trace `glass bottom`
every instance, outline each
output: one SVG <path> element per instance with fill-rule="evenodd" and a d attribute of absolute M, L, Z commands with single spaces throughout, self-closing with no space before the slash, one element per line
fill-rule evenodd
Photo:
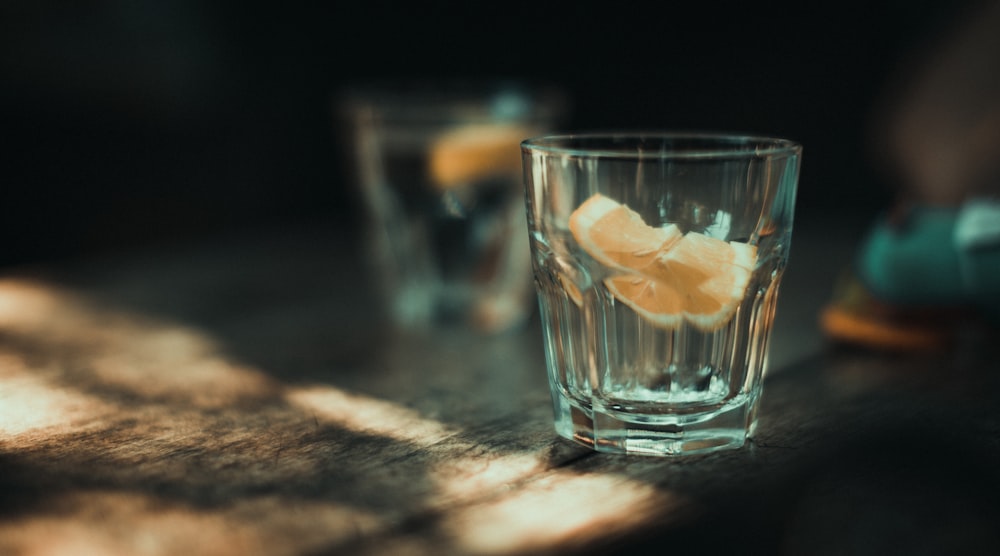
<path fill-rule="evenodd" d="M 530 295 L 530 284 L 525 280 L 525 286 L 520 288 L 512 287 L 507 291 L 497 292 L 478 292 L 469 287 L 458 285 L 431 287 L 416 284 L 405 287 L 391 296 L 389 307 L 390 316 L 397 326 L 404 329 L 412 329 L 469 327 L 481 332 L 492 333 L 502 332 L 522 325 L 530 316 L 534 308 Z"/>
<path fill-rule="evenodd" d="M 753 393 L 709 411 L 679 415 L 624 415 L 619 412 L 598 410 L 578 406 L 559 394 L 555 400 L 555 429 L 562 437 L 600 452 L 660 456 L 678 456 L 736 449 L 743 447 L 756 428 L 759 393 Z"/>

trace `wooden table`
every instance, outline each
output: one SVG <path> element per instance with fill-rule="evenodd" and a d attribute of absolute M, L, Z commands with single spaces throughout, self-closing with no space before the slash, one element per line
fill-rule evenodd
<path fill-rule="evenodd" d="M 389 333 L 372 309 L 372 294 L 349 233 L 323 228 L 264 231 L 135 254 L 0 271 L 0 554 L 669 554 L 679 550 L 765 554 L 1000 553 L 1000 428 L 995 347 L 976 345 L 944 354 L 895 356 L 833 349 L 815 331 L 815 313 L 850 250 L 849 242 L 836 243 L 822 226 L 800 225 L 779 312 L 771 374 L 766 382 L 759 436 L 744 450 L 678 459 L 614 456 L 589 452 L 554 436 L 537 318 L 520 330 L 489 339 L 465 333 L 412 336 Z"/>

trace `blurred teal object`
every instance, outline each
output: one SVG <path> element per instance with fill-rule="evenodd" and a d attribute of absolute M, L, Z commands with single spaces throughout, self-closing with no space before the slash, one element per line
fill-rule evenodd
<path fill-rule="evenodd" d="M 900 219 L 884 216 L 878 220 L 866 239 L 859 254 L 858 267 L 860 277 L 874 295 L 882 301 L 909 307 L 967 306 L 975 308 L 992 321 L 1000 324 L 1000 202 L 989 200 L 975 200 L 956 208 L 934 207 L 913 207 Z"/>

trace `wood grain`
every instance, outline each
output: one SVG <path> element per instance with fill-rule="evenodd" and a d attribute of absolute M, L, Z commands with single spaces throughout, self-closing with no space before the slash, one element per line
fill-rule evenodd
<path fill-rule="evenodd" d="M 996 362 L 982 346 L 935 357 L 907 358 L 826 349 L 784 367 L 767 379 L 759 434 L 745 450 L 679 459 L 607 456 L 558 440 L 552 429 L 539 325 L 486 338 L 460 331 L 407 335 L 386 329 L 357 265 L 343 263 L 356 255 L 333 235 L 310 234 L 229 240 L 185 249 L 7 272 L 0 279 L 0 553 L 197 554 L 512 554 L 664 553 L 668 548 L 720 552 L 752 545 L 762 553 L 863 552 L 891 540 L 898 547 L 995 547 L 1000 454 Z"/>

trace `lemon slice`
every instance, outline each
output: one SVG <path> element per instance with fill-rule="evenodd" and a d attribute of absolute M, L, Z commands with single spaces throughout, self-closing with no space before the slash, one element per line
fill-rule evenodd
<path fill-rule="evenodd" d="M 687 322 L 702 330 L 716 330 L 730 321 L 746 293 L 756 261 L 756 247 L 740 242 L 728 242 L 695 232 L 682 234 L 675 225 L 658 228 L 647 226 L 633 210 L 599 194 L 590 198 L 571 215 L 570 227 L 575 239 L 586 252 L 606 266 L 626 272 L 604 280 L 605 285 L 615 298 L 655 325 L 664 328 L 675 328 Z"/>
<path fill-rule="evenodd" d="M 488 177 L 507 175 L 517 175 L 521 168 L 519 143 L 531 134 L 530 130 L 516 125 L 484 124 L 470 124 L 446 133 L 436 140 L 430 149 L 429 170 L 432 182 L 439 190 L 447 190 L 470 184 Z"/>
<path fill-rule="evenodd" d="M 588 254 L 606 266 L 622 270 L 639 270 L 653 263 L 658 255 L 680 240 L 682 235 L 678 227 L 672 224 L 662 228 L 651 227 L 642 220 L 641 216 L 626 206 L 598 193 L 593 195 L 572 213 L 569 222 L 571 232 L 578 243 Z"/>

